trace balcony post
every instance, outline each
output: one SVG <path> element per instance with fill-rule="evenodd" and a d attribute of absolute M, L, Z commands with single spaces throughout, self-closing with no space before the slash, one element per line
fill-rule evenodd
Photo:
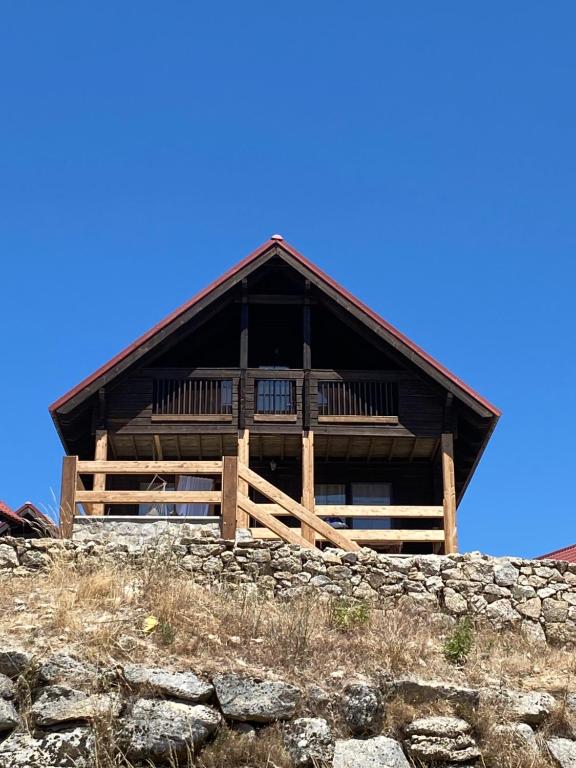
<path fill-rule="evenodd" d="M 222 521 L 222 538 L 230 540 L 234 540 L 236 534 L 237 524 L 238 492 L 238 456 L 223 456 L 222 487 L 221 513 Z"/>
<path fill-rule="evenodd" d="M 62 538 L 71 538 L 73 530 L 76 500 L 77 466 L 78 460 L 78 456 L 65 456 L 63 459 L 62 470 L 60 508 L 60 534 Z"/>
<path fill-rule="evenodd" d="M 456 496 L 455 483 L 454 460 L 453 433 L 442 433 L 441 439 L 443 486 L 444 527 L 445 537 L 445 554 L 456 553 L 458 549 L 456 516 Z"/>
<path fill-rule="evenodd" d="M 314 478 L 314 434 L 312 430 L 305 430 L 302 435 L 302 505 L 310 512 L 315 513 Z M 315 544 L 316 538 L 315 531 L 309 526 L 303 523 L 301 527 L 301 536 L 310 543 Z"/>
<path fill-rule="evenodd" d="M 108 449 L 108 434 L 106 430 L 97 430 L 95 437 L 95 460 L 100 461 L 106 461 Z M 106 474 L 95 474 L 93 480 L 93 491 L 104 491 L 106 488 Z M 93 503 L 88 511 L 92 515 L 104 515 L 104 503 Z"/>
<path fill-rule="evenodd" d="M 249 430 L 245 428 L 238 431 L 238 448 L 237 452 L 238 458 L 238 462 L 243 464 L 249 468 Z M 248 528 L 250 523 L 250 516 L 238 507 L 237 516 L 237 525 L 241 528 Z M 248 497 L 248 483 L 240 478 L 238 481 L 238 492 Z"/>

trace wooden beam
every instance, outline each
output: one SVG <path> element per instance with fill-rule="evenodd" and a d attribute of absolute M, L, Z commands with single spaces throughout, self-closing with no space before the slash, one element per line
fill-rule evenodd
<path fill-rule="evenodd" d="M 238 433 L 237 453 L 238 461 L 244 465 L 249 467 L 250 450 L 249 452 L 250 434 L 248 429 L 241 429 Z M 250 518 L 243 509 L 239 509 L 237 515 L 237 525 L 241 528 L 249 528 L 250 524 Z M 242 479 L 238 479 L 238 492 L 248 497 L 248 483 Z"/>
<path fill-rule="evenodd" d="M 249 320 L 249 310 L 247 290 L 247 279 L 242 280 L 242 302 L 241 309 L 240 332 L 240 351 L 239 355 L 240 359 L 240 368 L 246 370 L 248 366 Z"/>
<path fill-rule="evenodd" d="M 221 503 L 221 491 L 98 491 L 76 491 L 76 502 L 88 501 L 95 503 L 101 502 L 111 504 L 169 503 Z"/>
<path fill-rule="evenodd" d="M 154 457 L 161 462 L 163 459 L 163 451 L 162 447 L 161 438 L 159 434 L 154 434 L 153 437 L 154 447 L 156 456 Z"/>
<path fill-rule="evenodd" d="M 65 456 L 63 459 L 62 472 L 60 506 L 60 534 L 62 538 L 70 538 L 72 537 L 76 500 L 76 485 L 78 456 Z"/>
<path fill-rule="evenodd" d="M 90 474 L 101 472 L 108 474 L 128 474 L 134 475 L 157 474 L 220 474 L 222 470 L 222 461 L 142 461 L 78 461 L 78 473 Z"/>
<path fill-rule="evenodd" d="M 306 523 L 335 546 L 348 551 L 355 551 L 360 548 L 344 536 L 338 530 L 333 528 L 282 491 L 248 468 L 240 463 L 239 468 L 239 476 L 270 500 L 284 508 L 287 513 Z"/>
<path fill-rule="evenodd" d="M 399 421 L 397 416 L 377 416 L 355 415 L 319 415 L 318 418 L 319 423 L 368 424 L 380 424 L 397 425 Z"/>
<path fill-rule="evenodd" d="M 320 517 L 372 518 L 377 519 L 387 518 L 442 519 L 444 514 L 443 506 L 393 506 L 385 505 L 381 506 L 359 505 L 316 505 L 315 514 Z M 259 508 L 275 516 L 283 516 L 287 515 L 285 510 L 277 504 L 258 504 Z"/>
<path fill-rule="evenodd" d="M 222 501 L 221 505 L 222 527 L 222 538 L 229 540 L 234 540 L 236 535 L 237 519 L 238 477 L 238 456 L 223 456 L 223 462 L 222 485 Z"/>
<path fill-rule="evenodd" d="M 454 456 L 453 437 L 452 433 L 443 433 L 441 437 L 443 488 L 444 521 L 445 539 L 445 554 L 456 553 L 458 549 L 456 516 L 456 497 L 454 463 Z"/>
<path fill-rule="evenodd" d="M 95 436 L 95 461 L 106 461 L 108 453 L 108 434 L 106 430 L 97 430 Z M 106 474 L 105 473 L 94 474 L 93 485 L 93 491 L 102 491 L 106 489 Z M 90 511 L 90 515 L 104 515 L 104 506 L 98 503 L 93 505 Z"/>
<path fill-rule="evenodd" d="M 314 475 L 314 435 L 313 431 L 309 430 L 302 433 L 302 506 L 308 510 L 311 514 L 315 514 Z M 301 529 L 301 536 L 315 546 L 315 534 L 314 529 L 302 522 Z"/>
<path fill-rule="evenodd" d="M 303 310 L 303 370 L 310 370 L 312 366 L 311 353 L 311 316 L 310 293 L 310 281 L 305 281 L 305 292 Z"/>
<path fill-rule="evenodd" d="M 413 542 L 439 543 L 444 542 L 444 531 L 440 529 L 426 530 L 400 529 L 353 529 L 338 531 L 350 542 L 372 544 L 370 545 Z M 254 538 L 261 539 L 274 539 L 275 535 L 267 524 L 265 528 L 252 528 Z M 317 541 L 324 541 L 324 537 L 318 534 Z M 254 504 L 257 508 L 262 505 Z"/>
<path fill-rule="evenodd" d="M 266 528 L 250 529 L 253 530 L 264 531 L 269 538 L 274 538 L 278 537 L 289 543 L 298 545 L 307 548 L 314 548 L 314 545 L 300 536 L 297 529 L 288 527 L 276 518 L 260 508 L 267 505 L 256 504 L 242 494 L 238 494 L 238 505 L 250 516 Z"/>

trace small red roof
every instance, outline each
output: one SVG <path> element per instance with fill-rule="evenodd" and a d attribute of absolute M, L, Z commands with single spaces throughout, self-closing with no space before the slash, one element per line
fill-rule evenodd
<path fill-rule="evenodd" d="M 55 525 L 54 521 L 41 511 L 31 502 L 27 501 L 14 513 L 23 519 L 34 518 L 47 525 L 54 527 Z"/>
<path fill-rule="evenodd" d="M 0 500 L 0 517 L 20 524 L 22 521 L 21 517 L 15 512 L 4 502 Z"/>
<path fill-rule="evenodd" d="M 573 544 L 549 553 L 540 556 L 536 559 L 545 559 L 558 560 L 576 563 L 576 544 Z"/>

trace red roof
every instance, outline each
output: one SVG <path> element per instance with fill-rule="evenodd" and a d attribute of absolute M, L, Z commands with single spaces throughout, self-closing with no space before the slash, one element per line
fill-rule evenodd
<path fill-rule="evenodd" d="M 4 518 L 16 523 L 21 524 L 22 520 L 20 516 L 9 507 L 5 502 L 0 501 L 0 518 Z"/>
<path fill-rule="evenodd" d="M 156 325 L 53 403 L 48 409 L 53 413 L 84 389 L 106 373 L 160 331 L 242 269 L 273 247 L 279 247 L 313 273 L 318 278 L 336 291 L 344 298 L 353 304 L 384 329 L 404 344 L 421 359 L 431 365 L 440 373 L 496 416 L 500 417 L 501 411 L 467 385 L 407 337 L 359 300 L 290 245 L 278 234 L 268 240 L 203 290 L 171 313 Z"/>
<path fill-rule="evenodd" d="M 36 519 L 43 524 L 54 527 L 55 525 L 54 521 L 42 512 L 32 503 L 28 501 L 23 504 L 15 513 L 15 514 L 24 519 L 33 518 L 31 519 Z"/>
<path fill-rule="evenodd" d="M 549 553 L 540 556 L 536 559 L 545 559 L 558 560 L 576 563 L 576 544 L 573 544 Z"/>

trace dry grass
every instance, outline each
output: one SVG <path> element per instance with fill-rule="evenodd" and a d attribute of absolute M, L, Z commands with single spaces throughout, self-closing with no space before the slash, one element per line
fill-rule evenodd
<path fill-rule="evenodd" d="M 57 563 L 49 573 L 4 580 L 0 598 L 0 645 L 25 645 L 40 657 L 62 650 L 112 667 L 133 661 L 191 670 L 207 675 L 226 670 L 281 677 L 305 688 L 312 682 L 329 692 L 339 692 L 346 677 L 363 675 L 380 681 L 390 676 L 417 675 L 425 679 L 451 680 L 462 685 L 508 687 L 530 690 L 550 690 L 560 703 L 539 734 L 539 738 L 576 734 L 576 723 L 563 700 L 567 692 L 576 690 L 576 657 L 571 650 L 538 646 L 516 631 L 501 632 L 475 623 L 472 648 L 463 664 L 450 663 L 443 650 L 454 627 L 443 617 L 409 605 L 388 611 L 339 600 L 322 600 L 316 592 L 287 603 L 223 584 L 210 590 L 195 583 L 191 576 L 160 556 L 151 560 L 148 568 L 135 571 L 109 563 L 88 569 Z M 511 736 L 494 733 L 494 725 L 507 720 L 505 712 L 491 710 L 469 715 L 444 702 L 415 706 L 396 698 L 386 703 L 383 733 L 399 738 L 412 718 L 432 714 L 460 714 L 470 721 L 484 756 L 484 768 L 551 768 L 545 749 L 535 757 Z M 181 768 L 210 768 L 254 765 L 283 768 L 289 765 L 278 728 L 261 729 L 256 741 L 226 728 L 196 759 L 191 755 Z M 97 768 L 132 768 L 104 731 L 100 734 Z M 337 707 L 327 705 L 326 714 L 338 736 L 346 733 Z M 158 621 L 155 631 L 145 633 L 142 622 L 152 614 Z M 31 696 L 23 681 L 22 703 Z"/>
<path fill-rule="evenodd" d="M 295 682 L 314 681 L 329 688 L 348 674 L 381 675 L 416 674 L 475 685 L 490 685 L 552 690 L 556 695 L 576 688 L 576 658 L 571 650 L 538 646 L 516 632 L 498 632 L 486 626 L 475 626 L 473 647 L 465 663 L 457 666 L 446 659 L 442 649 L 452 629 L 443 617 L 408 606 L 387 611 L 336 600 L 324 601 L 316 592 L 287 603 L 226 585 L 210 590 L 195 584 L 188 573 L 176 570 L 172 563 L 159 560 L 143 571 L 105 564 L 88 571 L 57 563 L 50 573 L 4 581 L 0 599 L 0 640 L 36 646 L 39 655 L 65 648 L 106 664 L 140 661 L 180 664 L 210 673 L 233 668 L 263 672 L 269 670 Z M 142 629 L 144 620 L 152 614 L 159 620 L 156 630 L 148 635 Z M 14 614 L 16 602 L 23 602 L 24 608 Z"/>

